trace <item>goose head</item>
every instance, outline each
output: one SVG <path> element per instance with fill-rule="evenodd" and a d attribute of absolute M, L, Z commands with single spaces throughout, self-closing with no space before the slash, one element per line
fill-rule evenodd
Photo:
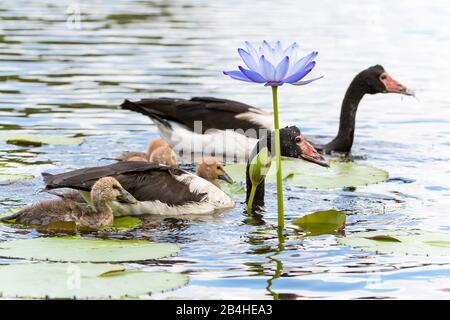
<path fill-rule="evenodd" d="M 196 174 L 200 177 L 210 182 L 219 187 L 217 180 L 219 179 L 231 184 L 233 182 L 232 178 L 228 175 L 224 169 L 223 165 L 214 157 L 204 157 L 199 163 L 197 167 Z"/>
<path fill-rule="evenodd" d="M 102 177 L 94 184 L 91 190 L 91 198 L 94 205 L 97 210 L 101 209 L 108 205 L 111 202 L 116 201 L 120 202 L 134 204 L 138 201 L 127 191 L 126 191 L 116 179 L 111 177 Z"/>
<path fill-rule="evenodd" d="M 291 126 L 280 129 L 280 139 L 281 155 L 285 157 L 297 158 L 301 159 L 323 166 L 328 167 L 329 165 L 320 153 L 306 140 L 298 127 L 294 126 Z M 262 138 L 258 143 L 262 148 L 266 145 L 271 153 L 274 154 L 275 147 L 273 146 L 272 139 L 273 134 L 267 136 Z"/>
<path fill-rule="evenodd" d="M 280 141 L 281 155 L 285 157 L 298 158 L 322 166 L 327 167 L 329 166 L 325 159 L 318 152 L 303 136 L 298 127 L 294 126 L 291 126 L 280 129 Z M 274 133 L 270 132 L 271 133 L 261 137 L 252 152 L 246 167 L 246 181 L 247 189 L 246 187 L 247 194 L 246 201 L 248 201 L 250 195 L 252 182 L 251 181 L 249 173 L 250 165 L 251 160 L 264 148 L 267 148 L 269 152 L 273 155 L 275 154 Z M 257 187 L 254 197 L 253 208 L 258 208 L 264 206 L 264 195 L 265 185 L 263 180 Z"/>
<path fill-rule="evenodd" d="M 414 95 L 414 92 L 392 78 L 386 70 L 380 65 L 374 65 L 360 72 L 355 78 L 356 81 L 359 82 L 362 90 L 369 94 L 386 93 L 396 93 L 404 95 Z"/>

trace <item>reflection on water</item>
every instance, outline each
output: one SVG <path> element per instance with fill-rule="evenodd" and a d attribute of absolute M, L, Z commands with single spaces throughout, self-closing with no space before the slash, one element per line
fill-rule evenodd
<path fill-rule="evenodd" d="M 386 229 L 415 228 L 450 232 L 448 212 L 450 182 L 449 131 L 450 112 L 445 79 L 450 77 L 450 64 L 446 54 L 450 44 L 450 29 L 445 27 L 450 10 L 444 2 L 402 1 L 395 2 L 384 0 L 362 5 L 357 0 L 341 4 L 328 0 L 311 3 L 259 1 L 257 6 L 239 1 L 48 1 L 2 1 L 0 8 L 0 129 L 85 136 L 86 142 L 81 147 L 20 147 L 0 143 L 0 161 L 33 164 L 37 173 L 46 169 L 54 172 L 107 163 L 123 150 L 144 150 L 148 140 L 157 134 L 155 126 L 144 116 L 116 109 L 124 98 L 137 99 L 153 96 L 187 97 L 201 95 L 231 98 L 270 110 L 270 93 L 260 86 L 234 82 L 221 74 L 222 70 L 234 68 L 237 62 L 236 49 L 244 40 L 279 39 L 286 41 L 298 40 L 305 52 L 314 49 L 320 51 L 315 75 L 326 75 L 319 82 L 303 87 L 282 87 L 280 93 L 282 117 L 300 125 L 305 133 L 328 142 L 337 132 L 340 102 L 352 76 L 369 65 L 382 64 L 395 79 L 416 90 L 418 99 L 389 95 L 368 96 L 363 99 L 358 112 L 354 155 L 363 157 L 360 161 L 388 170 L 391 177 L 387 183 L 348 190 L 323 191 L 291 188 L 286 189 L 286 219 L 291 222 L 301 214 L 331 208 L 343 211 L 348 215 L 346 232 Z M 261 216 L 248 218 L 240 198 L 236 209 L 213 217 L 179 218 L 145 218 L 142 228 L 119 236 L 180 243 L 182 250 L 180 255 L 161 263 L 146 263 L 146 268 L 187 272 L 191 280 L 187 287 L 153 297 L 298 299 L 305 298 L 448 298 L 448 285 L 444 280 L 450 276 L 450 261 L 446 258 L 382 255 L 340 246 L 332 235 L 303 238 L 288 229 L 283 249 L 279 247 L 275 225 L 276 221 L 275 187 L 267 187 L 267 209 Z M 41 192 L 42 180 L 38 178 L 0 186 L 0 211 L 49 196 Z M 37 232 L 0 226 L 0 240 L 37 236 Z"/>

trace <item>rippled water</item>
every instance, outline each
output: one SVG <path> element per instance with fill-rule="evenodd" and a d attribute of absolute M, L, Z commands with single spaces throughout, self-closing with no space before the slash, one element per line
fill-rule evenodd
<path fill-rule="evenodd" d="M 221 70 L 234 68 L 238 61 L 236 49 L 245 40 L 277 39 L 300 42 L 304 52 L 314 49 L 320 52 L 315 73 L 326 77 L 306 87 L 281 87 L 280 96 L 281 117 L 299 125 L 305 133 L 330 140 L 337 130 L 340 103 L 346 88 L 355 74 L 370 65 L 382 64 L 395 79 L 416 90 L 417 99 L 392 95 L 367 96 L 363 99 L 358 112 L 354 154 L 367 156 L 363 162 L 388 170 L 391 178 L 387 183 L 358 188 L 354 191 L 322 191 L 291 188 L 287 190 L 286 217 L 290 221 L 304 213 L 333 207 L 348 214 L 347 233 L 367 230 L 412 228 L 450 232 L 450 106 L 448 100 L 450 69 L 450 29 L 446 28 L 450 7 L 443 1 L 377 1 L 373 3 L 322 1 L 246 1 L 50 1 L 3 1 L 0 6 L 0 129 L 85 136 L 85 143 L 79 147 L 20 147 L 0 143 L 0 160 L 35 163 L 37 172 L 48 170 L 55 172 L 106 163 L 102 158 L 113 157 L 124 150 L 142 150 L 158 132 L 151 121 L 140 115 L 116 109 L 124 98 L 137 99 L 152 96 L 188 97 L 202 95 L 230 98 L 270 110 L 270 92 L 261 86 L 235 82 L 222 75 Z M 182 250 L 178 256 L 167 260 L 167 264 L 149 264 L 145 268 L 187 272 L 190 277 L 189 286 L 154 297 L 221 298 L 449 298 L 450 260 L 442 258 L 376 254 L 339 245 L 331 235 L 302 239 L 292 233 L 286 240 L 284 251 L 277 253 L 277 236 L 270 226 L 276 223 L 275 187 L 268 186 L 266 212 L 258 223 L 248 221 L 242 202 L 233 210 L 218 216 L 189 219 L 158 219 L 147 217 L 144 226 L 128 236 L 180 243 Z M 48 196 L 40 192 L 42 181 L 38 178 L 0 186 L 0 211 Z M 20 235 L 13 229 L 0 225 L 0 240 L 36 236 L 35 232 Z M 72 13 L 80 10 L 80 23 Z"/>

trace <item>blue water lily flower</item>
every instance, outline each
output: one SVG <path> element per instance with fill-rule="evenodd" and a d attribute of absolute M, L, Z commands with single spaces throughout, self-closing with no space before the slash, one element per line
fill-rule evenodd
<path fill-rule="evenodd" d="M 229 76 L 234 79 L 248 82 L 263 83 L 267 86 L 280 86 L 286 83 L 297 85 L 304 85 L 321 78 L 319 77 L 307 80 L 301 80 L 316 66 L 313 60 L 319 53 L 314 51 L 297 60 L 297 53 L 299 46 L 295 42 L 287 48 L 283 48 L 281 42 L 277 41 L 273 47 L 267 41 L 263 41 L 262 45 L 257 50 L 250 42 L 245 42 L 247 51 L 241 48 L 238 49 L 239 54 L 244 62 L 248 69 L 239 65 L 239 70 L 231 71 L 224 71 L 224 74 Z"/>

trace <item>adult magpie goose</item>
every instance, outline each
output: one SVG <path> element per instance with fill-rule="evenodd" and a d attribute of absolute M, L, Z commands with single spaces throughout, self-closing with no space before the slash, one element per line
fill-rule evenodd
<path fill-rule="evenodd" d="M 239 158 L 247 158 L 261 134 L 260 129 L 273 130 L 273 115 L 261 109 L 237 101 L 207 97 L 195 97 L 189 100 L 185 99 L 163 98 L 145 99 L 135 102 L 126 100 L 121 104 L 121 108 L 134 111 L 150 117 L 157 126 L 162 137 L 178 151 L 182 150 L 195 153 L 214 150 L 216 155 L 221 154 L 233 153 Z M 321 146 L 317 145 L 317 149 L 326 153 L 336 152 L 349 153 L 353 144 L 357 109 L 361 100 L 365 94 L 388 93 L 396 93 L 406 95 L 413 95 L 413 92 L 392 78 L 381 65 L 375 65 L 364 70 L 357 74 L 348 87 L 342 102 L 338 134 L 331 142 Z"/>

